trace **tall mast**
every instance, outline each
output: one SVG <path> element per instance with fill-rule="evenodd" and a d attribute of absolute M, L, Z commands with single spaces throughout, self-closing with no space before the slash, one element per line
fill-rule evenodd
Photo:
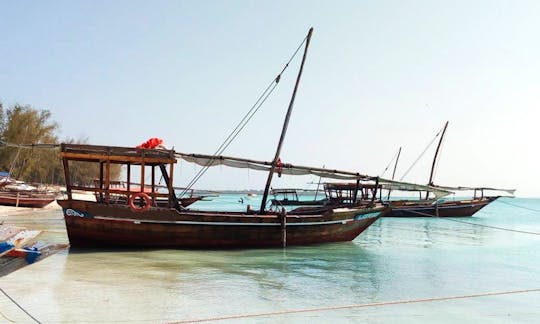
<path fill-rule="evenodd" d="M 400 155 L 401 151 L 402 148 L 400 147 L 398 151 L 398 152 L 394 168 L 392 176 L 392 180 L 394 180 L 396 170 Z"/>
<path fill-rule="evenodd" d="M 428 185 L 433 185 L 433 176 L 435 168 L 435 166 L 437 158 L 443 139 L 448 125 L 448 120 L 445 124 L 435 153 L 430 174 Z M 428 199 L 429 193 L 429 191 L 427 191 L 426 195 L 426 199 Z"/>
<path fill-rule="evenodd" d="M 400 147 L 398 151 L 396 159 L 392 176 L 392 180 L 394 180 L 397 167 L 401 151 L 402 147 Z M 388 192 L 387 200 L 389 200 L 391 191 L 391 189 L 389 189 Z"/>
<path fill-rule="evenodd" d="M 313 29 L 314 28 L 310 28 L 306 38 L 306 42 L 303 56 L 293 92 L 288 108 L 281 134 L 279 142 L 277 147 L 275 156 L 272 162 L 272 165 L 270 169 L 261 203 L 260 211 L 261 215 L 264 212 L 269 190 L 274 172 L 279 158 L 282 146 L 286 133 L 297 91 L 303 70 L 304 65 Z"/>

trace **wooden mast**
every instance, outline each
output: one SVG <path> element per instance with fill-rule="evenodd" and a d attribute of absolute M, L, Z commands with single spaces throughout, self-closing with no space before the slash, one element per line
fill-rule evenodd
<path fill-rule="evenodd" d="M 311 37 L 313 31 L 313 27 L 311 27 L 308 33 L 306 38 L 306 42 L 303 56 L 293 92 L 288 108 L 281 134 L 279 142 L 277 147 L 275 156 L 272 162 L 261 203 L 260 214 L 263 214 L 264 212 L 269 190 L 272 179 L 280 154 L 282 146 L 286 133 L 295 98 L 301 77 Z"/>
<path fill-rule="evenodd" d="M 433 184 L 433 176 L 435 168 L 435 166 L 437 158 L 443 139 L 448 125 L 448 121 L 447 121 L 444 126 L 438 145 L 433 159 L 428 186 L 434 185 Z M 426 194 L 426 199 L 430 198 L 429 197 L 429 191 L 427 191 Z"/>
<path fill-rule="evenodd" d="M 400 147 L 398 151 L 398 153 L 396 159 L 392 176 L 392 180 L 394 180 L 397 167 L 401 151 L 402 147 Z M 391 191 L 391 189 L 389 189 L 388 192 L 387 200 L 389 200 Z"/>

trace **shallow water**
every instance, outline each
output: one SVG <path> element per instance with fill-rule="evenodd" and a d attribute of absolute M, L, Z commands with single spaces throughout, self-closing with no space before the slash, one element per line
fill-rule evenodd
<path fill-rule="evenodd" d="M 195 319 L 206 319 L 240 315 L 224 322 L 274 323 L 305 322 L 369 322 L 382 323 L 407 322 L 468 323 L 479 322 L 500 323 L 515 322 L 532 323 L 540 321 L 540 291 L 534 292 L 433 301 L 360 307 L 364 304 L 505 292 L 540 288 L 540 199 L 500 199 L 470 218 L 449 219 L 441 218 L 382 218 L 352 242 L 282 249 L 207 251 L 173 250 L 133 251 L 127 250 L 107 251 L 73 250 L 50 257 L 0 279 L 0 286 L 32 315 L 43 323 L 76 322 L 124 322 L 157 323 Z M 9 221 L 23 225 L 48 229 L 46 240 L 61 242 L 67 240 L 60 211 L 49 211 L 22 215 Z M 0 296 L 1 313 L 12 320 L 24 322 L 31 319 L 4 296 Z M 197 203 L 193 208 L 202 208 L 206 206 L 245 208 L 238 201 L 239 195 L 227 195 L 210 201 Z M 250 315 L 298 310 L 339 307 L 348 305 L 356 306 L 349 308 L 257 316 Z"/>

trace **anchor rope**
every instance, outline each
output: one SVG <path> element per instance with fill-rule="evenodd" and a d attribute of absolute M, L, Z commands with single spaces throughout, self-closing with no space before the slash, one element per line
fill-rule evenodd
<path fill-rule="evenodd" d="M 422 216 L 434 217 L 435 218 L 462 223 L 471 225 L 476 226 L 489 228 L 507 231 L 520 233 L 536 235 L 540 235 L 540 233 L 511 229 L 499 227 L 487 225 L 475 223 L 458 220 L 452 218 L 435 216 L 431 214 L 415 211 L 409 210 L 408 212 Z"/>
<path fill-rule="evenodd" d="M 347 309 L 362 308 L 386 306 L 403 304 L 407 304 L 431 302 L 453 300 L 506 295 L 536 292 L 540 292 L 540 288 L 535 289 L 529 289 L 508 291 L 496 292 L 488 292 L 475 294 L 451 296 L 447 296 L 430 298 L 391 301 L 370 303 L 360 304 L 342 305 L 322 307 L 286 310 L 271 312 L 234 315 L 195 319 L 184 320 L 173 322 L 169 322 L 170 324 L 185 323 L 191 323 L 216 321 L 251 318 L 258 317 L 266 317 L 291 314 L 339 310 Z"/>
<path fill-rule="evenodd" d="M 453 219 L 442 217 L 442 219 L 455 222 L 467 224 L 476 226 L 489 228 L 494 229 L 502 230 L 512 232 L 522 233 L 527 234 L 536 235 L 540 235 L 540 233 L 534 232 L 525 231 L 521 230 L 517 230 L 499 227 L 481 224 L 480 224 L 469 222 Z"/>
<path fill-rule="evenodd" d="M 13 303 L 25 313 L 32 319 L 37 323 L 41 324 L 41 322 L 34 317 L 18 303 L 8 294 L 1 288 L 0 287 L 0 291 Z"/>
<path fill-rule="evenodd" d="M 262 93 L 254 104 L 245 115 L 214 153 L 213 156 L 217 156 L 222 154 L 236 138 L 239 134 L 253 117 L 268 98 L 273 92 L 281 79 L 282 74 L 285 72 L 291 62 L 295 57 L 307 39 L 307 35 L 298 46 L 281 71 L 270 83 Z M 211 159 L 206 164 L 192 179 L 187 185 L 185 190 L 180 193 L 179 198 L 183 197 L 196 183 L 206 172 L 215 159 Z"/>
<path fill-rule="evenodd" d="M 515 207 L 520 208 L 531 211 L 535 212 L 540 213 L 540 210 L 535 209 L 519 205 L 515 204 L 505 201 L 500 200 L 496 200 L 496 202 L 506 204 Z"/>

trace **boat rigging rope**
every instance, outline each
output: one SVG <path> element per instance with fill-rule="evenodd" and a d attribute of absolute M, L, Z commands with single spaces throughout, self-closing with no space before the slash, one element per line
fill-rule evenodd
<path fill-rule="evenodd" d="M 520 208 L 531 211 L 535 212 L 540 213 L 540 210 L 535 209 L 522 206 L 505 201 L 500 200 L 496 200 L 496 202 L 497 202 L 509 205 L 515 207 Z"/>
<path fill-rule="evenodd" d="M 441 217 L 439 218 L 450 221 L 462 223 L 476 226 L 489 228 L 507 231 L 520 233 L 536 235 L 540 235 L 540 233 L 524 231 L 520 230 L 516 230 L 499 227 L 481 224 L 480 224 L 453 219 L 449 218 Z"/>
<path fill-rule="evenodd" d="M 10 296 L 1 288 L 0 287 L 0 291 L 13 303 L 18 307 L 31 318 L 37 323 L 41 324 L 41 322 L 34 317 L 27 311 L 21 306 Z"/>
<path fill-rule="evenodd" d="M 12 147 L 23 148 L 56 148 L 60 147 L 60 144 L 48 144 L 44 143 L 32 144 L 18 144 L 8 143 L 0 140 L 0 146 Z"/>
<path fill-rule="evenodd" d="M 431 141 L 425 148 L 422 152 L 407 170 L 400 179 L 401 182 L 408 174 L 411 170 L 426 152 L 431 146 L 438 137 L 441 134 L 442 130 L 440 130 Z"/>
<path fill-rule="evenodd" d="M 299 45 L 280 72 L 271 82 L 262 93 L 254 104 L 244 116 L 241 120 L 218 148 L 212 156 L 217 156 L 222 154 L 239 134 L 253 117 L 268 98 L 273 92 L 277 86 L 280 80 L 282 75 L 286 70 L 291 62 L 296 56 L 299 51 L 307 39 L 307 35 Z M 188 184 L 185 190 L 180 193 L 179 198 L 183 197 L 195 184 L 206 172 L 214 160 L 213 158 L 207 162 L 205 166 L 199 170 L 199 171 Z"/>
<path fill-rule="evenodd" d="M 421 212 L 410 210 L 408 212 L 419 215 L 420 216 L 425 216 L 430 217 L 447 220 L 448 221 L 452 221 L 467 224 L 475 226 L 484 227 L 488 228 L 501 230 L 513 232 L 528 234 L 536 235 L 540 235 L 540 233 L 524 231 L 520 230 L 516 230 L 505 228 L 487 225 L 469 222 L 458 220 L 453 218 L 445 217 L 441 217 L 435 216 L 431 214 Z"/>
<path fill-rule="evenodd" d="M 429 298 L 419 299 L 378 302 L 362 304 L 357 304 L 311 308 L 285 310 L 272 312 L 232 315 L 207 318 L 184 320 L 174 322 L 170 322 L 170 324 L 203 322 L 227 320 L 240 319 L 259 317 L 265 317 L 313 312 L 330 311 L 347 309 L 362 308 L 387 306 L 394 305 L 420 303 L 453 300 L 506 295 L 527 293 L 536 292 L 540 292 L 540 288 L 536 289 L 530 289 L 496 292 L 490 292 L 466 295 L 449 296 Z"/>
<path fill-rule="evenodd" d="M 379 177 L 383 177 L 386 172 L 390 166 L 397 157 L 399 153 L 399 150 L 393 157 L 388 164 L 384 170 L 379 176 Z"/>

